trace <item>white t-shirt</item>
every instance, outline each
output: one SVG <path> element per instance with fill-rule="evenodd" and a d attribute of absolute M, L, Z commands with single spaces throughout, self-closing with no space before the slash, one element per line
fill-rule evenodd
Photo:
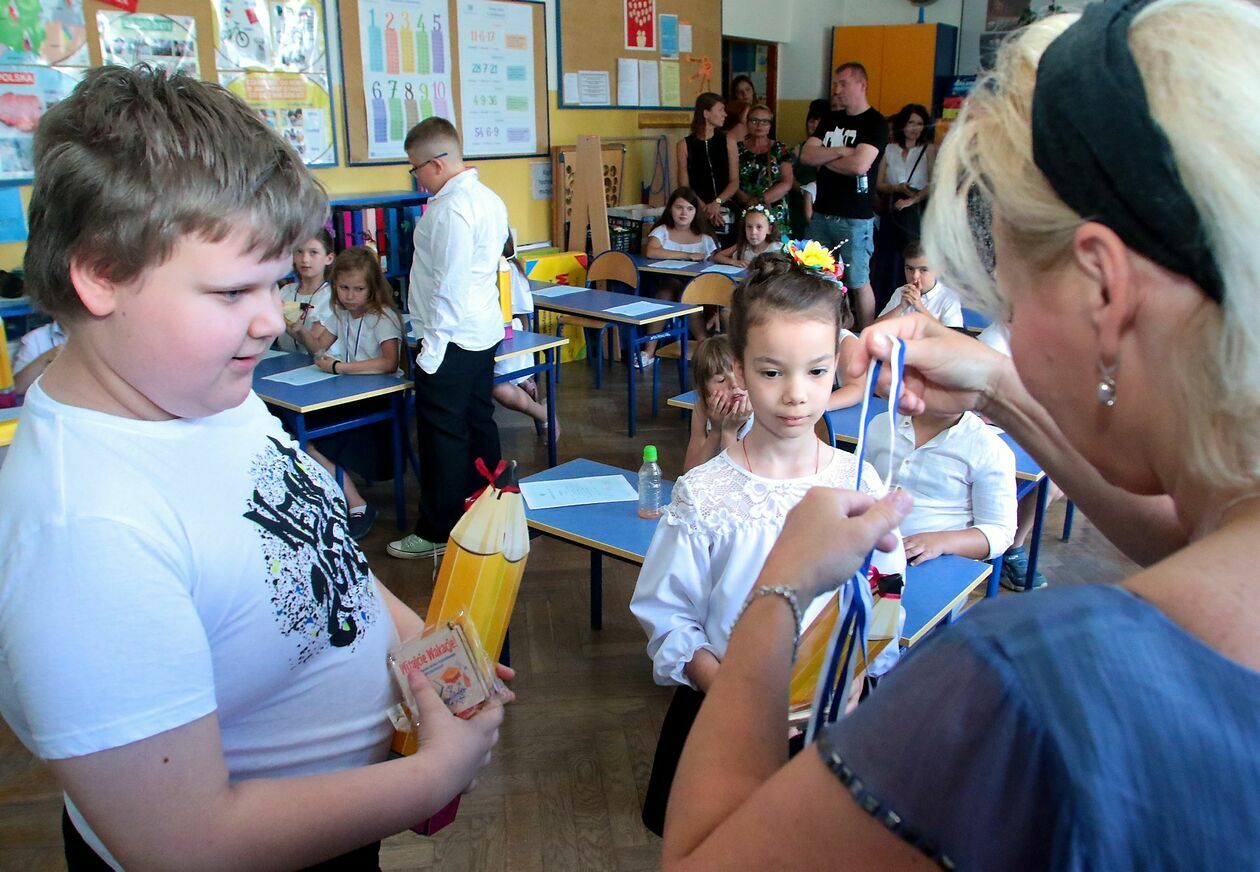
<path fill-rule="evenodd" d="M 290 283 L 283 286 L 280 291 L 282 301 L 295 301 L 308 304 L 310 308 L 303 308 L 298 322 L 308 330 L 316 324 L 322 323 L 326 324 L 331 321 L 331 292 L 329 283 L 325 281 L 312 295 L 301 294 L 300 283 Z M 286 332 L 277 337 L 276 347 L 287 352 L 306 352 L 304 348 Z"/>
<path fill-rule="evenodd" d="M 331 320 L 324 323 L 324 327 L 337 338 L 327 352 L 329 356 L 348 362 L 356 362 L 375 359 L 382 356 L 381 347 L 384 341 L 402 339 L 401 317 L 392 310 L 385 310 L 379 313 L 368 313 L 359 318 L 352 317 L 344 309 L 336 308 L 332 312 Z"/>
<path fill-rule="evenodd" d="M 945 326 L 961 328 L 964 324 L 961 301 L 956 292 L 944 285 L 939 279 L 932 289 L 921 294 L 921 298 L 925 308 Z M 888 303 L 880 313 L 880 317 L 896 310 L 901 305 L 903 285 L 894 291 Z"/>
<path fill-rule="evenodd" d="M 1016 467 L 1014 453 L 998 434 L 973 413 L 965 412 L 959 422 L 916 449 L 913 423 L 909 416 L 897 415 L 894 441 L 890 443 L 888 415 L 887 411 L 873 418 L 868 428 L 867 452 L 870 463 L 880 470 L 886 470 L 890 462 L 889 454 L 892 449 L 892 485 L 902 487 L 914 496 L 914 507 L 900 526 L 904 537 L 925 532 L 959 531 L 974 527 L 983 533 L 990 544 L 989 560 L 1006 551 L 1012 544 L 1016 528 Z"/>
<path fill-rule="evenodd" d="M 786 515 L 813 485 L 853 488 L 858 463 L 853 455 L 835 449 L 818 474 L 791 480 L 765 479 L 742 468 L 729 459 L 729 449 L 686 473 L 674 486 L 672 498 L 659 523 L 641 569 L 630 607 L 646 632 L 656 684 L 693 686 L 683 669 L 699 649 L 706 649 L 722 660 L 737 616 L 786 520 Z M 883 572 L 905 573 L 905 554 L 900 545 L 891 553 L 877 552 L 873 563 Z M 862 491 L 880 498 L 886 493 L 878 475 L 868 463 L 863 474 Z M 805 606 L 804 625 L 808 625 L 830 598 L 830 593 Z"/>
<path fill-rule="evenodd" d="M 509 262 L 510 280 L 510 290 L 512 309 L 514 315 L 524 314 L 528 315 L 534 312 L 533 298 L 528 279 L 522 270 L 513 264 Z"/>
<path fill-rule="evenodd" d="M 707 234 L 701 235 L 700 241 L 695 243 L 679 243 L 670 239 L 668 229 L 663 225 L 651 230 L 650 237 L 659 240 L 663 249 L 688 253 L 698 253 L 707 258 L 719 249 L 715 240 Z"/>
<path fill-rule="evenodd" d="M 0 474 L 0 712 L 25 747 L 44 760 L 76 757 L 133 743 L 217 712 L 230 780 L 299 776 L 357 767 L 386 759 L 391 731 L 384 712 L 396 699 L 384 658 L 398 636 L 364 556 L 346 529 L 344 497 L 329 475 L 297 447 L 254 393 L 239 407 L 206 418 L 154 422 L 125 419 L 56 402 L 36 383 L 28 394 L 15 440 Z M 74 824 L 98 853 L 108 852 L 67 799 Z"/>

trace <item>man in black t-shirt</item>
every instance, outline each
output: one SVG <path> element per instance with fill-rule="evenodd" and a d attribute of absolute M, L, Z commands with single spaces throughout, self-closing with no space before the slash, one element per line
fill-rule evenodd
<path fill-rule="evenodd" d="M 802 149 L 801 162 L 819 167 L 813 216 L 806 235 L 829 248 L 837 246 L 845 265 L 844 283 L 854 294 L 854 311 L 859 329 L 872 322 L 874 314 L 874 296 L 869 275 L 871 256 L 874 249 L 874 196 L 880 160 L 888 140 L 887 121 L 867 100 L 867 73 L 860 63 L 850 62 L 837 67 L 832 79 L 833 106 L 838 102 L 843 107 L 826 115 Z"/>

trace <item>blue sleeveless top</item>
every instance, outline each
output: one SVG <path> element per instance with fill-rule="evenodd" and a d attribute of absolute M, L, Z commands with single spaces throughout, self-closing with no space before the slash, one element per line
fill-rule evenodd
<path fill-rule="evenodd" d="M 1122 588 L 1098 585 L 1062 588 L 981 605 L 909 653 L 852 716 L 835 723 L 817 744 L 824 761 L 868 812 L 947 867 L 966 869 L 1073 870 L 1256 869 L 1260 830 L 1260 675 L 1222 657 L 1146 602 Z"/>

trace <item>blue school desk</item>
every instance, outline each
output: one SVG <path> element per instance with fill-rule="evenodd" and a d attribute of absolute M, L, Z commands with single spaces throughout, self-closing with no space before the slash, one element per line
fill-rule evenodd
<path fill-rule="evenodd" d="M 660 265 L 670 259 L 654 259 L 638 254 L 631 254 L 630 256 L 641 273 L 651 273 L 689 279 L 693 278 L 717 265 L 711 260 L 690 263 L 684 267 L 661 267 Z M 743 277 L 743 273 L 738 274 L 728 274 L 736 283 Z"/>
<path fill-rule="evenodd" d="M 310 440 L 384 421 L 392 422 L 395 504 L 398 528 L 405 529 L 406 520 L 403 446 L 407 437 L 403 401 L 405 393 L 412 385 L 409 381 L 391 374 L 367 375 L 339 375 L 306 385 L 294 385 L 268 380 L 267 376 L 308 366 L 313 362 L 311 356 L 300 353 L 289 353 L 262 360 L 256 368 L 253 377 L 253 391 L 269 406 L 292 424 L 297 441 L 304 448 Z M 372 397 L 389 397 L 390 410 L 370 413 L 331 425 L 307 429 L 306 415 L 316 411 L 349 405 Z"/>
<path fill-rule="evenodd" d="M 646 302 L 638 296 L 607 291 L 589 290 L 531 280 L 531 290 L 535 292 L 534 303 L 536 309 L 574 315 L 616 323 L 620 332 L 628 370 L 628 430 L 631 437 L 635 436 L 637 411 L 636 400 L 636 368 L 630 355 L 636 354 L 638 346 L 654 338 L 675 337 L 680 343 L 679 375 L 681 387 L 687 387 L 687 339 L 686 316 L 702 312 L 703 307 L 655 300 L 661 307 L 636 317 L 608 311 L 623 305 Z M 561 287 L 569 292 L 560 296 L 546 297 L 538 295 L 538 291 L 547 291 Z M 653 376 L 652 414 L 656 415 L 658 376 Z M 641 333 L 643 327 L 661 328 L 648 336 Z"/>
<path fill-rule="evenodd" d="M 991 319 L 974 310 L 962 307 L 963 323 L 963 329 L 967 332 L 973 334 L 978 334 L 991 324 Z"/>
<path fill-rule="evenodd" d="M 591 565 L 591 628 L 598 630 L 602 625 L 602 559 L 604 555 L 641 567 L 656 529 L 657 521 L 638 518 L 636 501 L 537 510 L 526 507 L 527 523 L 532 530 L 589 550 Z M 902 602 L 907 612 L 901 642 L 903 646 L 914 644 L 938 623 L 950 621 L 973 590 L 992 574 L 989 564 L 950 555 L 920 566 L 908 567 L 906 592 Z M 601 475 L 621 475 L 637 488 L 637 473 L 585 459 L 578 459 L 527 477 L 523 481 L 550 481 Z M 662 505 L 667 502 L 672 492 L 672 481 L 662 481 Z"/>
<path fill-rule="evenodd" d="M 19 298 L 7 299 L 0 299 L 0 318 L 6 319 L 24 317 L 33 314 L 34 310 L 29 297 L 24 296 Z"/>
<path fill-rule="evenodd" d="M 1029 580 L 1033 578 L 1039 556 L 1040 541 L 1049 491 L 1049 480 L 1038 462 L 1002 430 L 999 435 L 1012 450 L 1016 461 L 1016 499 L 1021 499 L 1033 489 L 1037 489 L 1037 505 L 1029 550 Z M 860 405 L 825 413 L 823 420 L 833 444 L 856 446 L 860 421 Z M 696 406 L 697 392 L 693 390 L 668 399 L 667 405 L 691 411 Z M 871 419 L 887 410 L 887 399 L 877 397 L 872 399 L 869 410 Z M 990 579 L 986 596 L 997 595 L 1000 567 L 997 563 L 997 570 Z M 1070 528 L 1065 526 L 1065 540 Z"/>
<path fill-rule="evenodd" d="M 531 365 L 499 375 L 494 375 L 493 384 L 499 384 L 531 375 L 542 375 L 545 382 L 548 425 L 547 433 L 548 467 L 555 467 L 557 463 L 556 416 L 554 389 L 558 349 L 571 341 L 567 338 L 516 330 L 511 339 L 504 340 L 495 356 L 495 363 L 529 353 L 534 361 Z M 543 354 L 543 362 L 538 364 L 536 354 Z"/>

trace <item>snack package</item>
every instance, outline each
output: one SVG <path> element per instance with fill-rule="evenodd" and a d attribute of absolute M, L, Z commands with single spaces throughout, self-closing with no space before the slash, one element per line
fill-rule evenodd
<path fill-rule="evenodd" d="M 303 308 L 303 304 L 295 300 L 285 300 L 283 303 L 283 316 L 286 322 L 290 324 L 295 323 L 300 319 Z"/>
<path fill-rule="evenodd" d="M 451 712 L 461 718 L 469 718 L 497 693 L 498 683 L 475 628 L 464 613 L 450 619 L 430 625 L 420 634 L 404 642 L 388 656 L 388 663 L 402 693 L 403 702 L 390 711 L 390 718 L 396 729 L 391 749 L 402 756 L 412 754 L 417 750 L 416 719 L 418 708 L 410 689 L 408 677 L 417 669 L 423 672 Z"/>

